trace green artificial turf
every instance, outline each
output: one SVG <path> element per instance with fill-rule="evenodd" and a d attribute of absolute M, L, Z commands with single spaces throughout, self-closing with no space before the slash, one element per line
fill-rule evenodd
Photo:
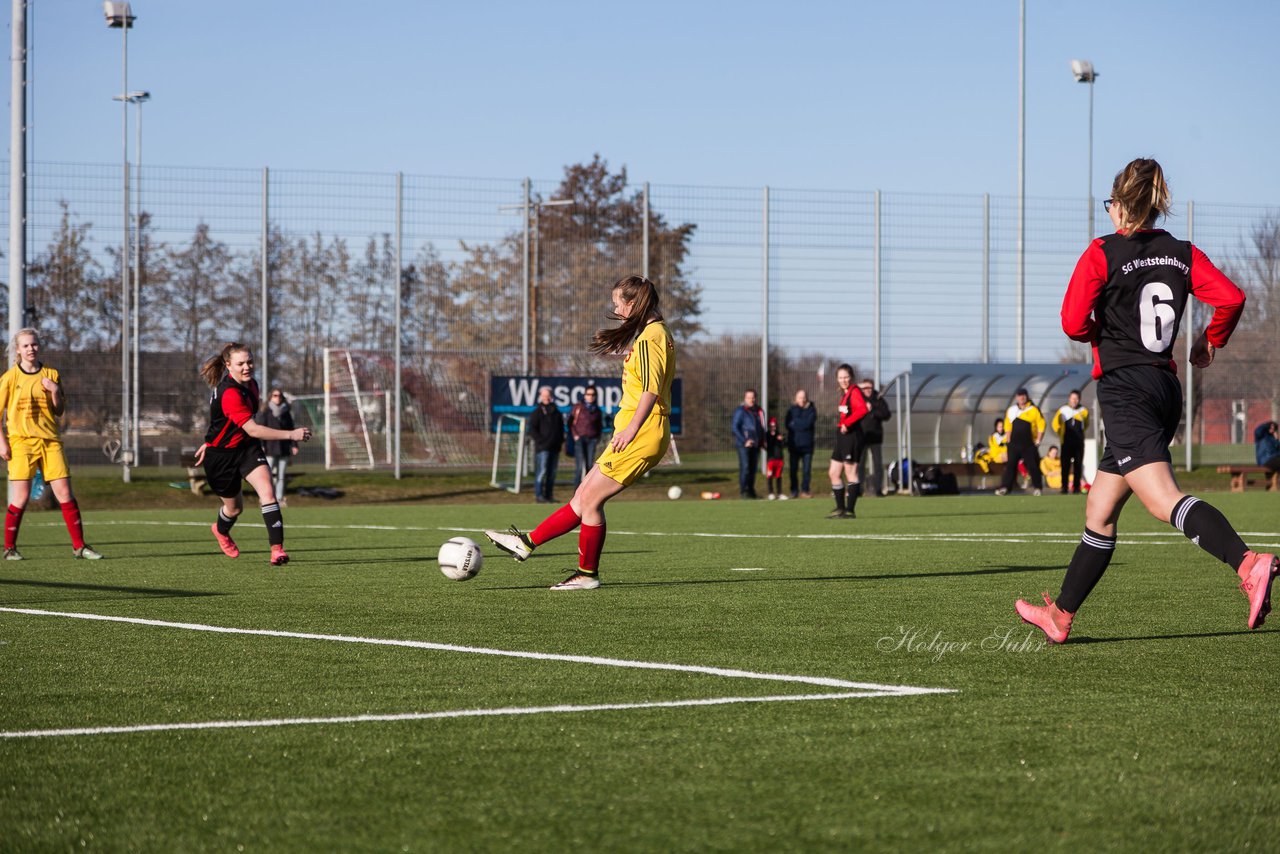
<path fill-rule="evenodd" d="M 1231 573 L 1136 505 L 1127 510 L 1112 567 L 1078 617 L 1070 643 L 1052 648 L 1014 617 L 1013 598 L 1056 592 L 1082 526 L 1081 498 L 1050 496 L 864 499 L 855 521 L 826 521 L 827 501 L 627 501 L 611 507 L 602 589 L 564 594 L 545 590 L 576 565 L 576 535 L 549 543 L 520 565 L 485 544 L 480 528 L 535 525 L 545 509 L 528 504 L 292 507 L 285 511 L 292 564 L 272 569 L 254 506 L 236 528 L 240 559 L 222 558 L 208 533 L 212 504 L 201 510 L 86 510 L 86 532 L 107 561 L 74 561 L 56 514 L 29 514 L 22 528 L 23 563 L 0 563 L 0 608 L 120 616 L 176 623 L 604 658 L 941 689 L 950 693 L 812 700 L 60 736 L 0 738 L 0 850 L 194 851 L 1155 850 L 1276 850 L 1280 808 L 1280 764 L 1275 737 L 1280 625 L 1245 629 L 1246 606 Z M 514 657 L 466 651 L 208 631 L 0 611 L 0 732 L 647 703 L 838 693 L 844 689 L 705 673 Z M 1259 492 L 1211 497 L 1255 546 L 1280 547 L 1275 496 Z M 451 583 L 435 567 L 438 544 L 459 533 L 483 542 L 487 561 L 475 580 Z"/>

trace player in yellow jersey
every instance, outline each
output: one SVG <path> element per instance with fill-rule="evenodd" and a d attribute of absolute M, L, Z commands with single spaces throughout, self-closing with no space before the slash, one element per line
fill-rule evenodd
<path fill-rule="evenodd" d="M 614 435 L 567 505 L 562 506 L 526 535 L 513 526 L 506 532 L 486 530 L 488 540 L 520 561 L 527 559 L 536 547 L 579 526 L 579 570 L 564 581 L 553 586 L 551 590 L 585 590 L 599 587 L 599 560 L 606 537 L 604 504 L 660 462 L 670 445 L 671 388 L 676 368 L 675 345 L 659 311 L 659 295 L 655 285 L 643 276 L 627 276 L 612 287 L 613 318 L 623 321 L 617 328 L 596 331 L 590 350 L 594 353 L 624 355 L 620 409 L 614 419 Z"/>
<path fill-rule="evenodd" d="M 11 343 L 10 356 L 14 363 L 0 378 L 0 416 L 5 422 L 0 433 L 0 458 L 7 461 L 12 503 L 7 508 L 3 560 L 23 560 L 17 549 L 17 537 L 23 514 L 31 493 L 31 482 L 37 470 L 41 471 L 59 504 L 71 538 L 74 557 L 95 560 L 103 556 L 84 542 L 80 512 L 73 495 L 59 431 L 58 419 L 64 412 L 65 400 L 58 371 L 39 362 L 40 343 L 36 329 L 25 328 L 18 331 Z"/>

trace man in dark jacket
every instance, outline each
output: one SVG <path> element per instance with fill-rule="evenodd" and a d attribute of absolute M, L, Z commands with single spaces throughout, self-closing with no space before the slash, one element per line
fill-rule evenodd
<path fill-rule="evenodd" d="M 792 498 L 810 498 L 811 467 L 816 443 L 815 433 L 817 416 L 816 409 L 809 399 L 805 390 L 801 389 L 796 392 L 793 405 L 789 408 L 785 418 L 785 423 L 790 460 L 790 493 Z"/>
<path fill-rule="evenodd" d="M 559 410 L 552 401 L 552 389 L 546 385 L 539 389 L 539 402 L 531 414 L 529 422 L 529 433 L 535 449 L 535 499 L 537 503 L 548 503 L 552 501 L 559 454 L 564 442 L 564 421 Z"/>
<path fill-rule="evenodd" d="M 869 486 L 870 494 L 876 496 L 883 496 L 883 472 L 882 449 L 884 434 L 884 425 L 891 417 L 891 412 L 886 402 L 875 389 L 873 381 L 869 379 L 864 379 L 859 382 L 859 387 L 867 401 L 868 415 L 862 422 L 864 438 L 864 454 L 859 468 L 863 475 L 863 482 Z M 873 467 L 868 469 L 864 462 L 869 454 Z"/>
<path fill-rule="evenodd" d="M 1257 464 L 1265 467 L 1271 471 L 1280 471 L 1280 426 L 1274 421 L 1268 421 L 1257 426 L 1254 431 L 1255 445 L 1255 453 Z"/>
<path fill-rule="evenodd" d="M 735 410 L 732 421 L 732 429 L 739 460 L 739 483 L 740 497 L 746 499 L 758 499 L 754 486 L 755 479 L 758 469 L 761 449 L 765 435 L 765 428 L 762 411 L 757 404 L 757 392 L 753 389 L 748 389 L 744 394 L 743 404 Z"/>

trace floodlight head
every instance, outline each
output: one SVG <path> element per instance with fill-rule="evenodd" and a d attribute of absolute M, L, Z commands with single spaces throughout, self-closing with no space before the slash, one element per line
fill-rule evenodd
<path fill-rule="evenodd" d="M 134 103 L 141 103 L 150 100 L 151 96 L 151 92 L 143 90 L 145 91 L 134 91 L 129 93 L 129 100 Z"/>
<path fill-rule="evenodd" d="M 1073 59 L 1070 63 L 1071 70 L 1077 82 L 1084 83 L 1093 83 L 1098 75 L 1094 69 L 1090 61 Z"/>
<path fill-rule="evenodd" d="M 131 28 L 135 19 L 128 2 L 114 2 L 114 0 L 104 0 L 103 7 L 108 28 Z"/>

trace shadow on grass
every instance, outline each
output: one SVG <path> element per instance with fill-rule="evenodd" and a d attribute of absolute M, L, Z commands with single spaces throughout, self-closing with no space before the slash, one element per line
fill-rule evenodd
<path fill-rule="evenodd" d="M 608 587 L 623 588 L 657 587 L 695 585 L 768 584 L 810 583 L 815 582 L 852 582 L 886 580 L 911 580 L 923 578 L 956 577 L 967 577 L 1044 571 L 1044 566 L 1010 566 L 1006 567 L 966 570 L 913 573 L 884 573 L 772 578 L 766 576 L 756 575 L 731 578 L 695 579 L 663 581 L 630 581 L 608 582 Z M 498 587 L 484 587 L 485 590 L 515 590 L 536 589 L 546 585 L 519 585 Z M 566 575 L 574 570 L 570 568 L 565 570 Z"/>
<path fill-rule="evenodd" d="M 145 597 L 170 598 L 223 596 L 227 593 L 212 591 L 196 591 L 177 589 L 153 588 L 112 585 L 93 584 L 74 582 L 60 582 L 26 579 L 0 579 L 0 585 L 81 591 L 86 592 L 102 592 L 139 594 Z"/>
<path fill-rule="evenodd" d="M 1085 636 L 1072 636 L 1066 644 L 1092 644 L 1124 642 L 1170 640 L 1191 639 L 1199 639 L 1275 633 L 1280 633 L 1280 628 L 1267 629 L 1241 630 L 1217 632 L 1192 633 L 1146 636 L 1096 638 Z"/>

